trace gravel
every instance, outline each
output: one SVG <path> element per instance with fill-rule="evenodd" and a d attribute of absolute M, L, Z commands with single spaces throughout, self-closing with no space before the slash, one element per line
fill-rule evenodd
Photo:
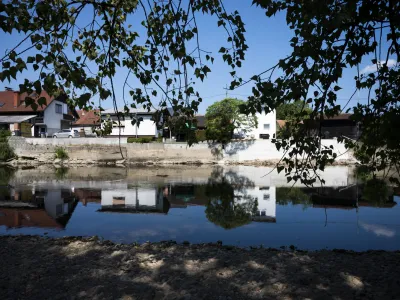
<path fill-rule="evenodd" d="M 249 250 L 217 244 L 198 245 L 180 244 L 170 242 L 121 245 L 93 238 L 66 238 L 56 239 L 33 236 L 1 236 L 0 241 L 0 299 L 227 299 L 400 299 L 400 254 L 396 252 L 372 251 L 366 252 L 332 251 L 304 252 L 267 249 L 255 249 Z"/>

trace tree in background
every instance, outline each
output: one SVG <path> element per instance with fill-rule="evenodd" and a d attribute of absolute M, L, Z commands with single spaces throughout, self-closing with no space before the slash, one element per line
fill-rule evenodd
<path fill-rule="evenodd" d="M 253 114 L 242 114 L 239 108 L 245 104 L 245 102 L 241 100 L 232 98 L 226 98 L 213 104 L 207 108 L 205 118 L 206 116 L 206 136 L 207 140 L 224 144 L 227 144 L 232 138 L 236 130 L 239 131 L 244 135 L 257 126 L 257 117 Z"/>
<path fill-rule="evenodd" d="M 302 116 L 302 121 L 309 118 L 309 115 L 312 111 L 307 103 L 299 100 L 294 102 L 284 103 L 280 105 L 276 108 L 276 116 L 277 120 L 285 120 L 283 128 L 278 123 L 277 130 L 277 138 L 290 138 L 296 134 L 292 131 L 296 129 L 291 126 L 292 120 L 293 122 L 296 116 Z"/>
<path fill-rule="evenodd" d="M 304 118 L 307 118 L 308 116 L 312 111 L 309 106 L 308 104 L 303 101 L 298 100 L 298 101 L 291 102 L 287 103 L 284 103 L 280 105 L 276 108 L 276 116 L 277 120 L 291 120 L 293 117 L 302 113 L 304 114 Z"/>

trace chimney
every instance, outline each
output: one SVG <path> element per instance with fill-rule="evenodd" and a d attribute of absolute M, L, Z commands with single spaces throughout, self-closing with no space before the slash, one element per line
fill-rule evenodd
<path fill-rule="evenodd" d="M 19 93 L 17 92 L 13 92 L 13 96 L 14 108 L 17 108 L 19 104 Z"/>
<path fill-rule="evenodd" d="M 19 98 L 19 93 L 17 92 L 13 92 L 14 106 L 14 107 L 18 107 L 20 103 Z"/>

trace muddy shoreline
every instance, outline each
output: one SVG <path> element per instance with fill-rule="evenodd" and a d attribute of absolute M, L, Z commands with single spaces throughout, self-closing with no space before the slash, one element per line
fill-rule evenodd
<path fill-rule="evenodd" d="M 400 293 L 400 253 L 380 251 L 357 252 L 347 251 L 327 251 L 307 252 L 260 249 L 249 250 L 217 244 L 179 245 L 172 242 L 122 245 L 94 238 L 48 238 L 33 236 L 1 236 L 0 299 L 397 299 Z"/>

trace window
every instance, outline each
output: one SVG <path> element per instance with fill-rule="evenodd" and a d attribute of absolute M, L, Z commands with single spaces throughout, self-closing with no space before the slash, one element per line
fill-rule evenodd
<path fill-rule="evenodd" d="M 62 132 L 66 133 L 70 133 L 71 130 L 67 129 L 63 129 L 65 130 L 62 130 Z"/>
<path fill-rule="evenodd" d="M 264 129 L 265 130 L 269 130 L 270 128 L 270 124 L 265 124 L 263 125 Z"/>
<path fill-rule="evenodd" d="M 263 197 L 264 200 L 269 200 L 270 199 L 270 195 L 268 194 L 264 194 Z"/>
<path fill-rule="evenodd" d="M 62 114 L 62 105 L 60 104 L 56 104 L 55 109 L 56 113 Z"/>

